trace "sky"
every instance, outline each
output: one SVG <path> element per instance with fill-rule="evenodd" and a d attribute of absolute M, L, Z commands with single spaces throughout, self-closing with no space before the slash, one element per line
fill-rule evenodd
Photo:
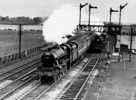
<path fill-rule="evenodd" d="M 119 9 L 120 4 L 122 4 L 128 2 L 128 5 L 123 9 L 122 14 L 122 23 L 136 23 L 136 12 L 135 14 L 136 6 L 136 0 L 0 0 L 0 16 L 8 16 L 12 17 L 17 16 L 26 16 L 31 17 L 40 16 L 44 17 L 49 16 L 53 13 L 53 11 L 63 5 L 67 4 L 71 4 L 77 7 L 79 7 L 79 4 L 82 3 L 88 2 L 92 4 L 93 5 L 98 6 L 98 9 L 96 10 L 92 10 L 91 13 L 96 16 L 98 16 L 101 20 L 102 21 L 109 21 L 109 10 L 111 6 L 114 9 Z M 112 21 L 118 22 L 119 17 L 119 13 L 114 13 L 112 16 Z M 86 8 L 85 8 L 86 10 L 85 9 L 86 13 L 88 9 Z"/>

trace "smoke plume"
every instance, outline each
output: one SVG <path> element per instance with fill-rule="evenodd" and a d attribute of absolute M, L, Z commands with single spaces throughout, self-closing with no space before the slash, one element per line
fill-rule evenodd
<path fill-rule="evenodd" d="M 43 32 L 44 40 L 48 42 L 58 42 L 56 43 L 60 44 L 67 41 L 67 38 L 63 38 L 67 35 L 75 35 L 71 33 L 73 32 L 72 31 L 76 28 L 76 24 L 77 26 L 79 22 L 79 7 L 75 7 L 74 5 L 67 4 L 62 6 L 58 9 L 54 10 L 54 11 L 48 19 L 48 20 L 45 21 L 43 25 Z M 87 19 L 88 21 L 88 12 L 83 11 L 82 14 L 82 21 L 86 20 L 86 24 L 88 24 Z M 98 21 L 98 18 L 95 17 L 91 15 L 91 22 Z"/>
<path fill-rule="evenodd" d="M 67 41 L 66 37 L 65 39 L 64 37 L 69 34 L 69 35 L 73 35 L 72 32 L 76 27 L 76 26 L 78 23 L 78 12 L 79 12 L 77 8 L 71 5 L 63 5 L 63 6 L 53 12 L 54 13 L 50 16 L 48 20 L 44 22 L 43 29 L 43 31 L 44 39 L 49 42 L 58 42 L 56 43 L 61 44 L 63 42 Z"/>

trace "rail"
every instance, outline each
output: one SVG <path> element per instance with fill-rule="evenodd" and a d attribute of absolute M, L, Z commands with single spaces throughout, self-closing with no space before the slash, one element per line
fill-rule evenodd
<path fill-rule="evenodd" d="M 94 70 L 96 66 L 99 61 L 99 59 L 96 59 L 94 63 L 94 60 L 90 63 L 87 64 L 79 74 L 77 78 L 74 79 L 71 83 L 72 84 L 68 84 L 70 85 L 66 87 L 68 88 L 64 89 L 64 90 L 57 98 L 57 100 L 62 100 L 66 99 L 79 100 L 77 99 L 82 98 L 80 97 L 82 92 L 83 92 L 84 88 L 86 85 L 89 79 L 92 74 L 93 72 L 94 74 Z"/>

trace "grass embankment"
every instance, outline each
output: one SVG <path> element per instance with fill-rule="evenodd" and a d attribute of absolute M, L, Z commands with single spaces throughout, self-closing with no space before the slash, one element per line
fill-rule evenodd
<path fill-rule="evenodd" d="M 2 56 L 17 52 L 18 52 L 18 46 L 19 40 L 18 40 L 19 38 L 18 31 L 14 30 L 0 30 L 0 56 Z M 41 45 L 44 44 L 44 40 L 42 35 L 42 31 L 38 31 L 32 30 L 34 31 L 30 30 L 32 31 L 23 31 L 22 34 L 22 50 L 29 48 L 33 48 Z"/>

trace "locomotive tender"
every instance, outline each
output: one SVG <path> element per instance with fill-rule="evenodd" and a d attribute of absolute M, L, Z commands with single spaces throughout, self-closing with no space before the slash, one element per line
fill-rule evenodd
<path fill-rule="evenodd" d="M 42 66 L 40 66 L 37 68 L 38 72 L 38 76 L 39 76 L 42 83 L 49 79 L 53 79 L 55 81 L 57 80 L 71 68 L 72 64 L 86 52 L 89 48 L 92 42 L 95 38 L 98 35 L 93 32 L 85 31 L 83 32 L 77 32 L 77 34 L 69 39 L 67 42 L 60 45 L 56 44 L 51 48 L 47 50 L 46 51 L 43 47 L 42 49 L 43 53 L 41 57 Z"/>

